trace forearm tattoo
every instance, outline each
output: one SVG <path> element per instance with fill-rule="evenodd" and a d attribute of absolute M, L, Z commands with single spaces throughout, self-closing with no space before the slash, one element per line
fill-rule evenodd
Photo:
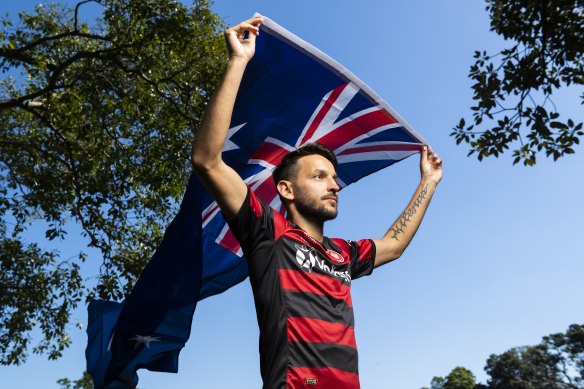
<path fill-rule="evenodd" d="M 411 207 L 405 210 L 395 224 L 390 230 L 392 233 L 391 237 L 399 241 L 398 236 L 399 235 L 404 233 L 404 230 L 407 224 L 416 213 L 418 209 L 425 199 L 427 194 L 427 189 L 428 185 L 425 185 L 420 192 L 418 196 Z"/>

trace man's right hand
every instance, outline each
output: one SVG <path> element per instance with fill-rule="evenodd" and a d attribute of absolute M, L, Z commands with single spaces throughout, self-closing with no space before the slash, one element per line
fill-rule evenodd
<path fill-rule="evenodd" d="M 230 28 L 225 31 L 225 37 L 229 51 L 230 59 L 239 59 L 243 60 L 247 63 L 253 56 L 255 52 L 255 40 L 259 32 L 259 28 L 263 20 L 261 17 L 255 17 Z M 247 39 L 244 39 L 246 31 L 248 33 Z"/>
<path fill-rule="evenodd" d="M 247 64 L 255 52 L 255 40 L 259 32 L 259 27 L 263 20 L 260 16 L 241 23 L 225 31 L 225 36 L 230 55 L 230 59 L 226 67 L 224 75 L 209 103 L 193 144 L 192 159 L 194 170 L 206 188 L 216 201 L 226 218 L 233 217 L 241 207 L 247 195 L 247 186 L 235 170 L 226 164 L 222 159 L 222 151 L 231 121 L 231 117 L 239 86 Z"/>

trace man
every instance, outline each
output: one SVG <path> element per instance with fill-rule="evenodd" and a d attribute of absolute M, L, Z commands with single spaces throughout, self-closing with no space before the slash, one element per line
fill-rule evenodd
<path fill-rule="evenodd" d="M 260 362 L 264 388 L 358 388 L 359 384 L 350 287 L 351 280 L 371 273 L 374 268 L 398 258 L 414 236 L 442 174 L 441 159 L 425 147 L 421 152 L 421 181 L 405 211 L 381 239 L 354 242 L 324 237 L 324 221 L 336 218 L 339 187 L 336 180 L 337 159 L 330 150 L 318 144 L 307 145 L 287 155 L 273 173 L 275 184 L 288 213 L 286 218 L 259 200 L 234 170 L 224 163 L 221 154 L 230 123 L 235 98 L 247 63 L 253 56 L 262 18 L 253 18 L 225 31 L 230 56 L 224 75 L 209 105 L 193 146 L 192 162 L 198 176 L 217 202 L 242 248 L 247 260 L 260 330 Z"/>

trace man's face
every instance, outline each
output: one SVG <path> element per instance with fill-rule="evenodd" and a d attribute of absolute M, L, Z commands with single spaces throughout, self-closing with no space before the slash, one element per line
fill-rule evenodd
<path fill-rule="evenodd" d="M 319 155 L 310 155 L 301 158 L 297 161 L 298 167 L 297 174 L 293 182 L 294 186 L 294 203 L 301 214 L 308 218 L 321 222 L 333 219 L 337 216 L 338 196 L 339 187 L 336 181 L 337 177 L 335 170 L 331 162 Z"/>

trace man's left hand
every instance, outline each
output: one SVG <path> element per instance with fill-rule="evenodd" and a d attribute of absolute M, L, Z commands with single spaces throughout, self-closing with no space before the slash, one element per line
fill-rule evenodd
<path fill-rule="evenodd" d="M 420 170 L 422 179 L 428 179 L 432 181 L 436 184 L 438 184 L 442 178 L 442 160 L 438 154 L 434 152 L 426 145 L 424 145 L 421 152 L 420 159 Z"/>

